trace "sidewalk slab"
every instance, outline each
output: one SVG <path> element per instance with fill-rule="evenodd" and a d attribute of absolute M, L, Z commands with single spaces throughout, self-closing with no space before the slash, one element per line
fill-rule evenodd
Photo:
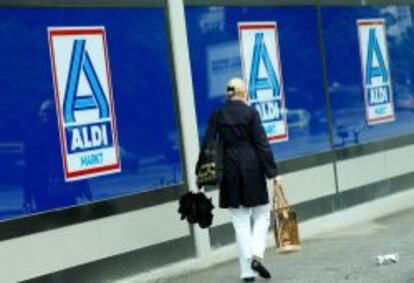
<path fill-rule="evenodd" d="M 274 248 L 267 249 L 265 262 L 274 277 L 269 280 L 257 278 L 256 282 L 323 283 L 343 282 L 378 283 L 414 283 L 414 209 L 409 209 L 378 219 L 344 229 L 320 235 L 302 243 L 302 250 L 296 253 L 286 254 L 277 254 Z M 228 262 L 200 271 L 174 278 L 158 279 L 156 283 L 232 283 L 241 282 L 239 278 L 238 261 L 233 260 Z M 400 252 L 400 262 L 396 264 L 377 266 L 376 261 L 376 255 Z"/>

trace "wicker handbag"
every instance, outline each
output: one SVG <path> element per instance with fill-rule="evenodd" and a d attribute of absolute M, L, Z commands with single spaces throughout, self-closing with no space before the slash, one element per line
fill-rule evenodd
<path fill-rule="evenodd" d="M 272 217 L 274 225 L 274 234 L 276 242 L 276 248 L 279 253 L 284 253 L 296 251 L 300 250 L 300 242 L 299 237 L 298 224 L 296 214 L 288 203 L 286 198 L 284 194 L 282 186 L 279 184 L 275 183 L 273 189 L 273 204 Z"/>

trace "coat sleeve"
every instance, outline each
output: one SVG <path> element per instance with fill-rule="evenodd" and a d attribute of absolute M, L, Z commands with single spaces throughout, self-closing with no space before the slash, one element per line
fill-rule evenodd
<path fill-rule="evenodd" d="M 278 174 L 278 169 L 277 165 L 275 161 L 263 127 L 260 118 L 259 114 L 255 109 L 254 111 L 253 118 L 250 124 L 250 128 L 252 143 L 254 147 L 262 165 L 265 171 L 267 178 L 275 178 Z"/>

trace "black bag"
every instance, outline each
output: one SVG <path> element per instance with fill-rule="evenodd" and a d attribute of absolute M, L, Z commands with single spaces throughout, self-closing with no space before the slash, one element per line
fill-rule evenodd
<path fill-rule="evenodd" d="M 202 192 L 200 191 L 196 193 L 192 192 L 185 193 L 180 199 L 179 202 L 179 207 L 178 211 L 181 215 L 181 220 L 187 219 L 188 223 L 193 224 L 198 223 L 201 228 L 206 228 L 210 227 L 212 223 L 213 217 L 212 211 L 214 207 L 211 198 L 207 198 L 207 196 Z"/>
<path fill-rule="evenodd" d="M 210 119 L 207 131 L 205 140 L 200 153 L 199 158 L 196 169 L 197 183 L 198 187 L 208 186 L 206 185 L 214 186 L 220 184 L 223 174 L 223 150 L 222 143 L 219 139 L 218 131 L 219 129 L 218 118 L 219 112 L 215 111 Z"/>

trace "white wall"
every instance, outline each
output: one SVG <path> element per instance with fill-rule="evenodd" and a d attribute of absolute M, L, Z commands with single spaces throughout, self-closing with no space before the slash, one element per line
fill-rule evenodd
<path fill-rule="evenodd" d="M 79 224 L 0 242 L 0 282 L 5 283 L 18 281 L 31 278 L 116 255 L 172 240 L 190 235 L 190 229 L 187 223 L 179 219 L 177 212 L 177 202 L 171 202 L 165 204 Z"/>

